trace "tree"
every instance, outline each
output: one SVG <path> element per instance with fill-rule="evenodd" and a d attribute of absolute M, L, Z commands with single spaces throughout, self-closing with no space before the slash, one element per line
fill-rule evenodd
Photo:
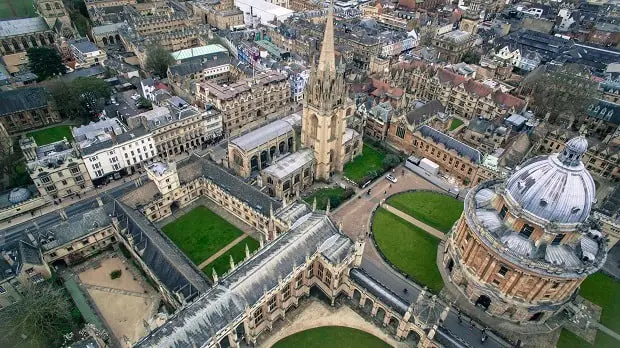
<path fill-rule="evenodd" d="M 147 49 L 147 53 L 146 68 L 150 71 L 156 75 L 160 77 L 165 77 L 167 74 L 167 70 L 170 65 L 174 64 L 175 61 L 168 50 L 167 50 L 162 46 L 158 44 L 154 44 Z"/>
<path fill-rule="evenodd" d="M 481 57 L 479 53 L 472 49 L 471 49 L 464 53 L 462 57 L 462 61 L 468 64 L 479 64 Z"/>
<path fill-rule="evenodd" d="M 62 345 L 63 335 L 78 328 L 72 316 L 72 305 L 63 289 L 50 283 L 40 283 L 42 284 L 26 286 L 23 290 L 21 301 L 0 311 L 0 346 L 9 347 L 58 347 Z"/>
<path fill-rule="evenodd" d="M 149 100 L 143 97 L 141 97 L 137 100 L 137 104 L 138 108 L 144 108 L 151 109 L 152 107 L 152 102 Z"/>
<path fill-rule="evenodd" d="M 555 69 L 544 67 L 528 76 L 524 82 L 524 89 L 530 89 L 531 106 L 534 112 L 541 117 L 545 117 L 549 112 L 549 120 L 554 123 L 558 117 L 566 117 L 576 119 L 584 116 L 586 109 L 599 94 L 598 85 L 595 81 L 591 79 L 590 73 L 578 66 L 569 64 L 570 65 Z"/>
<path fill-rule="evenodd" d="M 89 77 L 79 77 L 72 81 L 68 82 L 61 80 L 57 80 L 52 84 L 50 89 L 58 110 L 63 117 L 74 119 L 79 118 L 84 120 L 88 120 L 102 111 L 105 105 L 105 101 L 111 96 L 111 89 L 105 81 L 97 78 Z"/>
<path fill-rule="evenodd" d="M 60 75 L 66 73 L 66 68 L 62 62 L 62 59 L 59 53 L 56 49 L 48 47 L 37 47 L 28 49 L 27 54 L 29 62 L 29 70 L 38 76 L 38 81 L 42 81 L 50 78 L 56 75 Z"/>
<path fill-rule="evenodd" d="M 382 162 L 382 165 L 385 171 L 393 168 L 397 166 L 401 163 L 401 159 L 396 155 L 392 154 L 387 154 L 389 155 L 386 155 Z"/>

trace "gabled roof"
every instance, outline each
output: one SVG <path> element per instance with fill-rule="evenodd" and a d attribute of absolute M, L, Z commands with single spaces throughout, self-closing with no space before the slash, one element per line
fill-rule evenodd
<path fill-rule="evenodd" d="M 42 87 L 32 87 L 28 88 L 21 88 L 14 90 L 0 92 L 0 116 L 14 113 L 29 110 L 47 107 L 48 103 L 48 94 L 46 89 Z"/>
<path fill-rule="evenodd" d="M 211 289 L 195 301 L 178 312 L 164 324 L 137 343 L 134 347 L 197 347 L 208 346 L 216 334 L 244 313 L 247 306 L 251 307 L 270 291 L 279 285 L 281 279 L 289 281 L 295 265 L 303 265 L 307 257 L 319 253 L 332 263 L 340 262 L 352 253 L 354 244 L 348 237 L 339 232 L 330 218 L 322 213 L 314 212 L 297 219 L 289 231 L 282 234 L 275 240 L 267 245 L 224 277 Z"/>
<path fill-rule="evenodd" d="M 411 111 L 406 114 L 406 119 L 410 125 L 416 125 L 427 118 L 435 115 L 438 113 L 445 111 L 445 107 L 440 101 L 436 100 L 432 100 L 422 106 Z"/>
<path fill-rule="evenodd" d="M 468 79 L 463 86 L 467 92 L 478 95 L 480 97 L 485 97 L 489 95 L 493 92 L 493 89 L 487 85 L 484 84 L 476 81 L 472 79 Z"/>
<path fill-rule="evenodd" d="M 48 25 L 45 20 L 41 17 L 34 17 L 32 18 L 16 19 L 12 20 L 0 21 L 0 37 L 6 37 L 15 36 L 32 33 L 42 32 L 50 30 Z"/>
<path fill-rule="evenodd" d="M 466 78 L 458 74 L 442 68 L 438 68 L 436 72 L 436 75 L 439 80 L 441 84 L 448 84 L 454 86 L 461 84 L 466 81 Z"/>

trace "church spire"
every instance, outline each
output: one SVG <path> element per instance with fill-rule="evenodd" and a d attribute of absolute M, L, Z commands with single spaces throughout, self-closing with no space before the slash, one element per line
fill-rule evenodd
<path fill-rule="evenodd" d="M 333 0 L 332 0 L 329 7 L 325 27 L 324 36 L 322 44 L 318 67 L 318 70 L 322 72 L 328 70 L 334 74 L 336 70 L 335 60 L 334 37 L 333 12 Z"/>

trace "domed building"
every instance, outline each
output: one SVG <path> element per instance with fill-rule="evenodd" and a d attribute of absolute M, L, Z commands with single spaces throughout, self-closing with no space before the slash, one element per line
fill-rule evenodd
<path fill-rule="evenodd" d="M 595 183 L 581 161 L 588 147 L 585 137 L 578 137 L 569 141 L 563 153 L 533 158 L 526 162 L 506 180 L 494 180 L 481 183 L 470 191 L 465 198 L 463 214 L 454 226 L 446 247 L 443 262 L 451 280 L 469 301 L 485 310 L 488 314 L 522 324 L 543 322 L 564 307 L 571 299 L 584 279 L 602 267 L 607 255 L 606 240 L 599 231 L 591 229 L 589 218 L 592 206 L 595 201 Z"/>

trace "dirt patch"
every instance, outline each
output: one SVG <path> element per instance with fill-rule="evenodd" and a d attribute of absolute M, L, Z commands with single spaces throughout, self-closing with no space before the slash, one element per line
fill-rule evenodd
<path fill-rule="evenodd" d="M 135 270 L 119 257 L 105 258 L 93 268 L 85 270 L 79 274 L 79 278 L 99 312 L 113 332 L 112 333 L 123 346 L 130 346 L 149 332 L 143 323 L 149 321 L 156 314 L 160 301 L 160 295 L 142 280 Z M 121 269 L 122 273 L 119 278 L 111 279 L 110 272 Z"/>

